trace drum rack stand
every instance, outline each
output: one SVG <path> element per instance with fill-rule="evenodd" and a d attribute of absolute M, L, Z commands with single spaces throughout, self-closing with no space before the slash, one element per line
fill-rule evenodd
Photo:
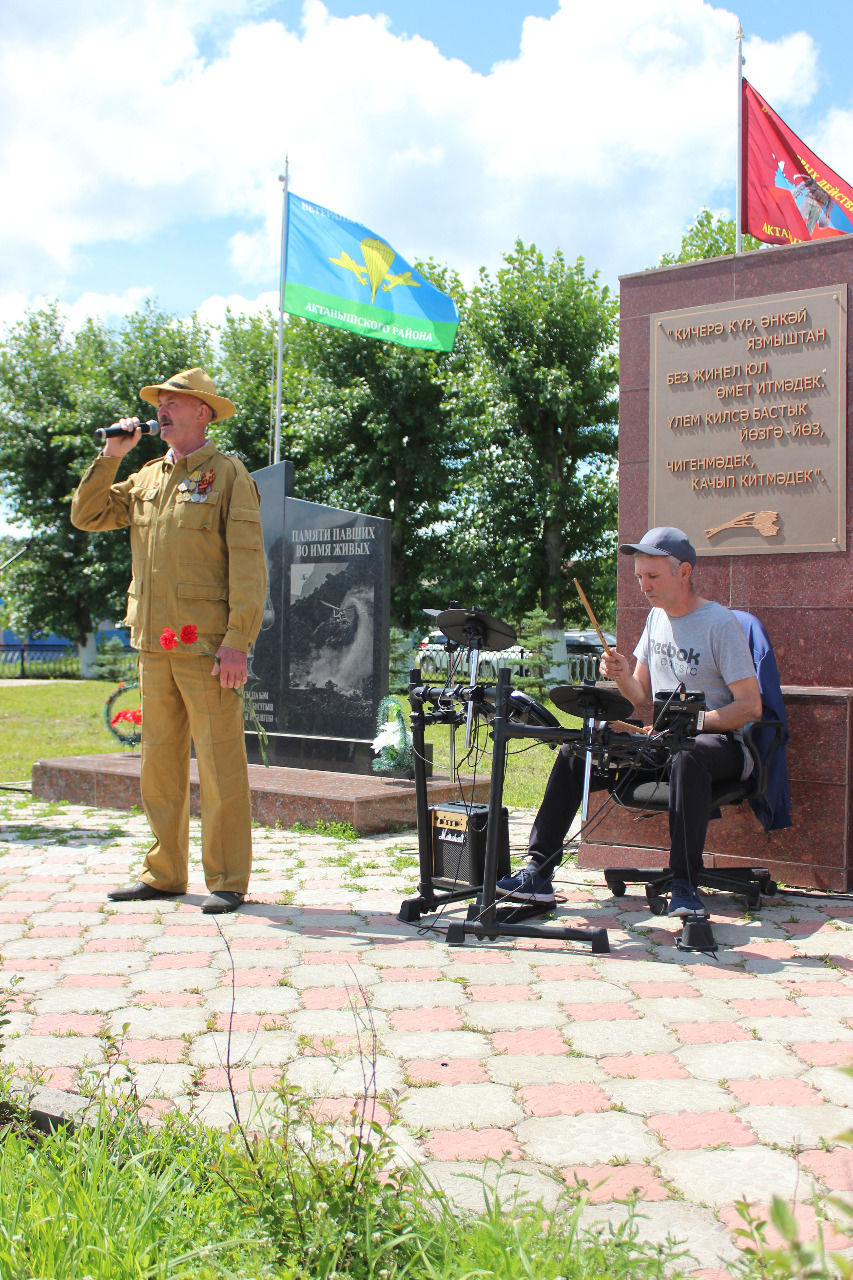
<path fill-rule="evenodd" d="M 590 945 L 592 953 L 606 953 L 610 950 L 607 930 L 524 923 L 527 918 L 544 913 L 536 904 L 497 903 L 497 873 L 508 740 L 516 737 L 557 742 L 577 737 L 577 730 L 551 729 L 512 723 L 509 716 L 510 671 L 502 666 L 498 672 L 494 715 L 491 721 L 493 754 L 482 886 L 470 886 L 437 894 L 433 882 L 433 849 L 427 790 L 424 735 L 426 724 L 449 724 L 452 733 L 466 721 L 466 713 L 455 709 L 454 700 L 461 691 L 418 688 L 419 672 L 413 672 L 410 699 L 413 708 L 411 717 L 420 875 L 417 897 L 402 902 L 398 918 L 405 923 L 413 923 L 444 905 L 472 898 L 465 921 L 451 921 L 446 933 L 447 945 L 461 946 L 470 938 L 493 941 L 500 937 L 582 942 Z M 476 710 L 478 688 L 465 689 L 469 724 L 472 707 Z M 435 709 L 426 714 L 423 700 L 433 701 Z"/>

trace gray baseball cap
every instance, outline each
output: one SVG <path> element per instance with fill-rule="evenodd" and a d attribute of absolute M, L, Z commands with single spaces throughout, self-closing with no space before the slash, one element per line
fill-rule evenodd
<path fill-rule="evenodd" d="M 625 554 L 640 554 L 652 556 L 672 556 L 695 567 L 696 551 L 683 531 L 674 527 L 664 526 L 650 529 L 638 543 L 624 543 L 619 545 L 619 552 Z"/>

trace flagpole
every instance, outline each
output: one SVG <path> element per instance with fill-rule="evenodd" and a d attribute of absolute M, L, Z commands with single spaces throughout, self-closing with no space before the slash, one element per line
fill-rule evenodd
<path fill-rule="evenodd" d="M 735 238 L 735 253 L 739 255 L 742 251 L 742 192 L 743 170 L 743 95 L 742 91 L 743 69 L 742 45 L 743 37 L 742 26 L 738 20 L 737 43 L 738 48 L 737 65 L 737 162 Z"/>
<path fill-rule="evenodd" d="M 281 417 L 283 366 L 284 296 L 285 290 L 287 244 L 288 185 L 289 161 L 286 156 L 284 174 L 278 177 L 283 186 L 283 201 L 280 258 L 279 318 L 278 323 L 275 406 L 274 423 L 274 439 L 273 462 L 278 463 L 281 459 Z"/>

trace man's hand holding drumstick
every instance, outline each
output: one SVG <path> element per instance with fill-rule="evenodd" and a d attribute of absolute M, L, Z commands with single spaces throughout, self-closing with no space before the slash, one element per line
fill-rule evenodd
<path fill-rule="evenodd" d="M 646 691 L 635 676 L 629 659 L 608 644 L 585 594 L 577 578 L 574 583 L 580 599 L 604 649 L 599 665 L 601 673 L 604 677 L 615 682 L 621 693 L 631 701 L 635 707 L 650 701 L 651 690 Z M 651 726 L 645 726 L 640 730 L 638 726 L 623 725 L 623 722 L 612 722 L 612 726 L 648 734 L 651 730 Z"/>

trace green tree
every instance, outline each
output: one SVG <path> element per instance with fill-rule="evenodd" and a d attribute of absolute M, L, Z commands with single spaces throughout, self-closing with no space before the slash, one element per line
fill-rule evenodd
<path fill-rule="evenodd" d="M 558 250 L 549 262 L 535 247 L 518 242 L 493 279 L 482 270 L 470 306 L 473 374 L 485 411 L 474 452 L 459 491 L 454 559 L 465 560 L 470 590 L 480 584 L 480 601 L 491 601 L 514 618 L 539 604 L 562 627 L 570 606 L 565 582 L 571 571 L 591 590 L 607 576 L 603 566 L 612 554 L 616 525 L 615 474 L 618 364 L 615 346 L 618 305 L 608 288 L 599 284 L 597 272 L 587 276 L 583 259 L 570 266 Z"/>
<path fill-rule="evenodd" d="M 99 619 L 122 617 L 131 567 L 127 533 L 87 534 L 72 528 L 69 517 L 71 495 L 82 472 L 96 453 L 93 431 L 125 414 L 144 411 L 137 397 L 140 386 L 161 380 L 182 367 L 205 362 L 209 354 L 208 334 L 199 324 L 158 314 L 150 303 L 115 333 L 91 319 L 79 332 L 70 333 L 56 305 L 29 313 L 0 343 L 0 474 L 6 503 L 15 517 L 29 525 L 33 535 L 29 551 L 5 571 L 3 585 L 7 618 L 20 633 L 57 631 L 83 644 Z M 156 439 L 144 438 L 119 469 L 119 478 L 162 451 Z"/>
<path fill-rule="evenodd" d="M 257 470 L 273 462 L 273 409 L 275 394 L 277 318 L 269 309 L 254 315 L 236 315 L 229 310 L 218 336 L 217 362 L 214 371 L 218 384 L 237 406 L 237 414 L 210 430 L 219 448 L 237 453 L 249 470 Z M 293 371 L 288 364 L 285 369 L 286 381 L 292 381 Z"/>
<path fill-rule="evenodd" d="M 661 256 L 658 266 L 664 266 L 734 254 L 736 242 L 736 224 L 734 220 L 714 216 L 706 206 L 697 215 L 694 221 L 683 236 L 678 253 L 666 253 Z M 742 238 L 743 251 L 752 251 L 760 248 L 760 242 L 749 234 L 744 234 Z"/>
<path fill-rule="evenodd" d="M 419 617 L 443 556 L 442 522 L 447 519 L 449 498 L 467 450 L 454 410 L 461 354 L 411 349 L 308 322 L 293 322 L 288 328 L 288 403 L 284 450 L 295 461 L 299 497 L 387 518 L 391 524 L 391 571 L 392 617 L 397 626 L 408 627 Z M 452 288 L 459 303 L 465 301 L 460 284 L 431 264 L 419 267 L 442 289 Z"/>

